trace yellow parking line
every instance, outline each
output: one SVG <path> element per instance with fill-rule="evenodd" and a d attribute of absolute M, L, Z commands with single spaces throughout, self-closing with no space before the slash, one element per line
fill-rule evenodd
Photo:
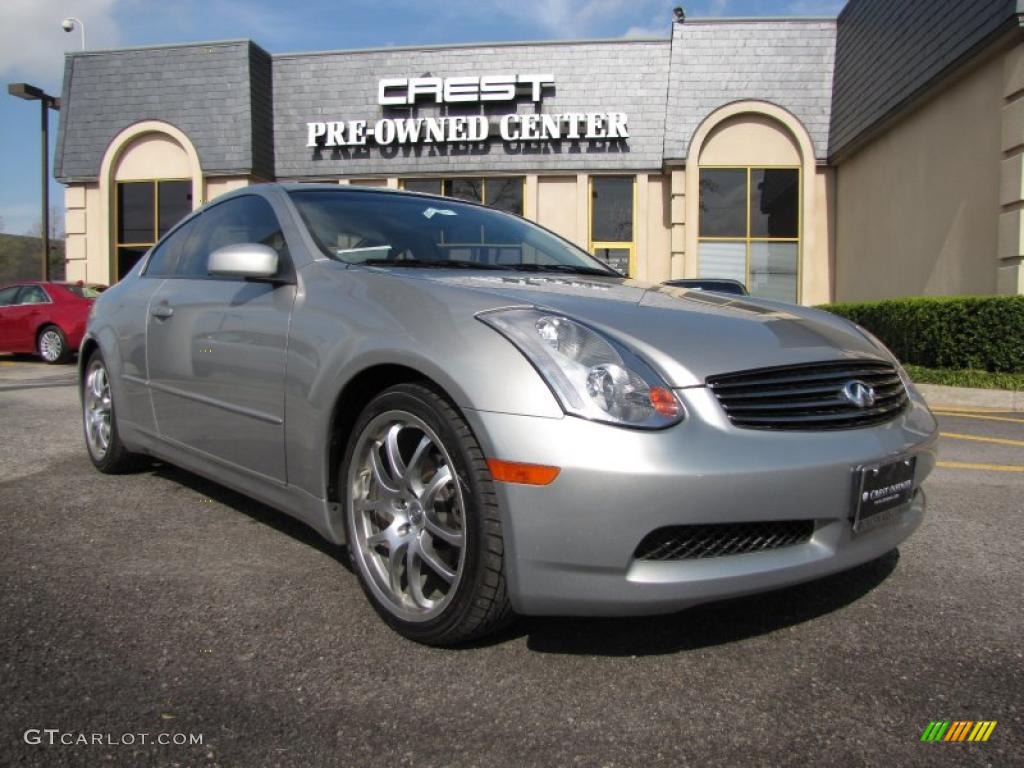
<path fill-rule="evenodd" d="M 966 440 L 999 444 L 1024 447 L 1024 441 L 1001 438 L 996 438 L 984 437 L 973 435 L 945 432 L 940 432 L 940 436 L 953 439 Z"/>
<path fill-rule="evenodd" d="M 1024 424 L 1024 419 L 1018 419 L 1006 417 L 992 416 L 973 414 L 942 411 L 933 411 L 936 415 L 970 419 L 1007 422 Z"/>
<path fill-rule="evenodd" d="M 974 407 L 934 404 L 930 404 L 932 411 L 941 411 L 967 413 L 977 413 L 981 414 L 988 413 L 997 413 L 1006 412 L 1006 408 L 976 406 Z"/>
<path fill-rule="evenodd" d="M 1024 473 L 1024 466 L 1018 465 L 1003 465 L 980 463 L 974 463 L 943 461 L 938 461 L 937 466 L 945 468 L 993 471 L 1010 472 L 1020 472 Z"/>

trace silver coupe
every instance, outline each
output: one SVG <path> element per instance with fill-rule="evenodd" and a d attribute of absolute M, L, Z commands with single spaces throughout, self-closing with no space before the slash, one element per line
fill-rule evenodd
<path fill-rule="evenodd" d="M 387 624 L 411 639 L 437 645 L 460 643 L 497 630 L 516 614 L 613 615 L 652 614 L 818 578 L 878 557 L 902 543 L 920 523 L 926 507 L 921 484 L 935 464 L 936 421 L 896 360 L 869 332 L 827 313 L 792 305 L 629 280 L 555 234 L 518 217 L 450 198 L 331 185 L 265 184 L 224 195 L 181 221 L 119 282 L 95 301 L 79 358 L 87 453 L 100 471 L 118 474 L 153 456 L 232 487 L 295 516 L 347 551 L 366 595 Z"/>

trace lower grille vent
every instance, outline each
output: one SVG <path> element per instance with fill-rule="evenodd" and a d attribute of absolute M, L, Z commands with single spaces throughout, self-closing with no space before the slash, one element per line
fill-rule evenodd
<path fill-rule="evenodd" d="M 684 525 L 659 528 L 647 535 L 638 546 L 634 554 L 637 559 L 662 561 L 706 558 L 750 553 L 771 550 L 803 543 L 810 539 L 814 530 L 814 520 L 797 520 L 723 524 Z"/>

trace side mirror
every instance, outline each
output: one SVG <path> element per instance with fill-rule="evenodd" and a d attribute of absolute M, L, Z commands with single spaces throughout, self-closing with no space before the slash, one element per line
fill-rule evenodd
<path fill-rule="evenodd" d="M 265 245 L 254 243 L 245 243 L 226 246 L 213 251 L 208 257 L 208 272 L 213 275 L 257 279 L 272 279 L 278 272 L 279 260 L 277 252 Z"/>

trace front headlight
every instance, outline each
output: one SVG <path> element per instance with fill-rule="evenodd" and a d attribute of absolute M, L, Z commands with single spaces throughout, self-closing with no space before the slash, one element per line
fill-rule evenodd
<path fill-rule="evenodd" d="M 633 427 L 662 428 L 679 422 L 683 417 L 683 408 L 676 396 L 662 379 L 634 353 L 587 326 L 559 314 L 535 309 L 512 309 L 483 313 L 477 317 L 506 336 L 536 368 L 557 397 L 566 412 L 592 420 Z"/>

